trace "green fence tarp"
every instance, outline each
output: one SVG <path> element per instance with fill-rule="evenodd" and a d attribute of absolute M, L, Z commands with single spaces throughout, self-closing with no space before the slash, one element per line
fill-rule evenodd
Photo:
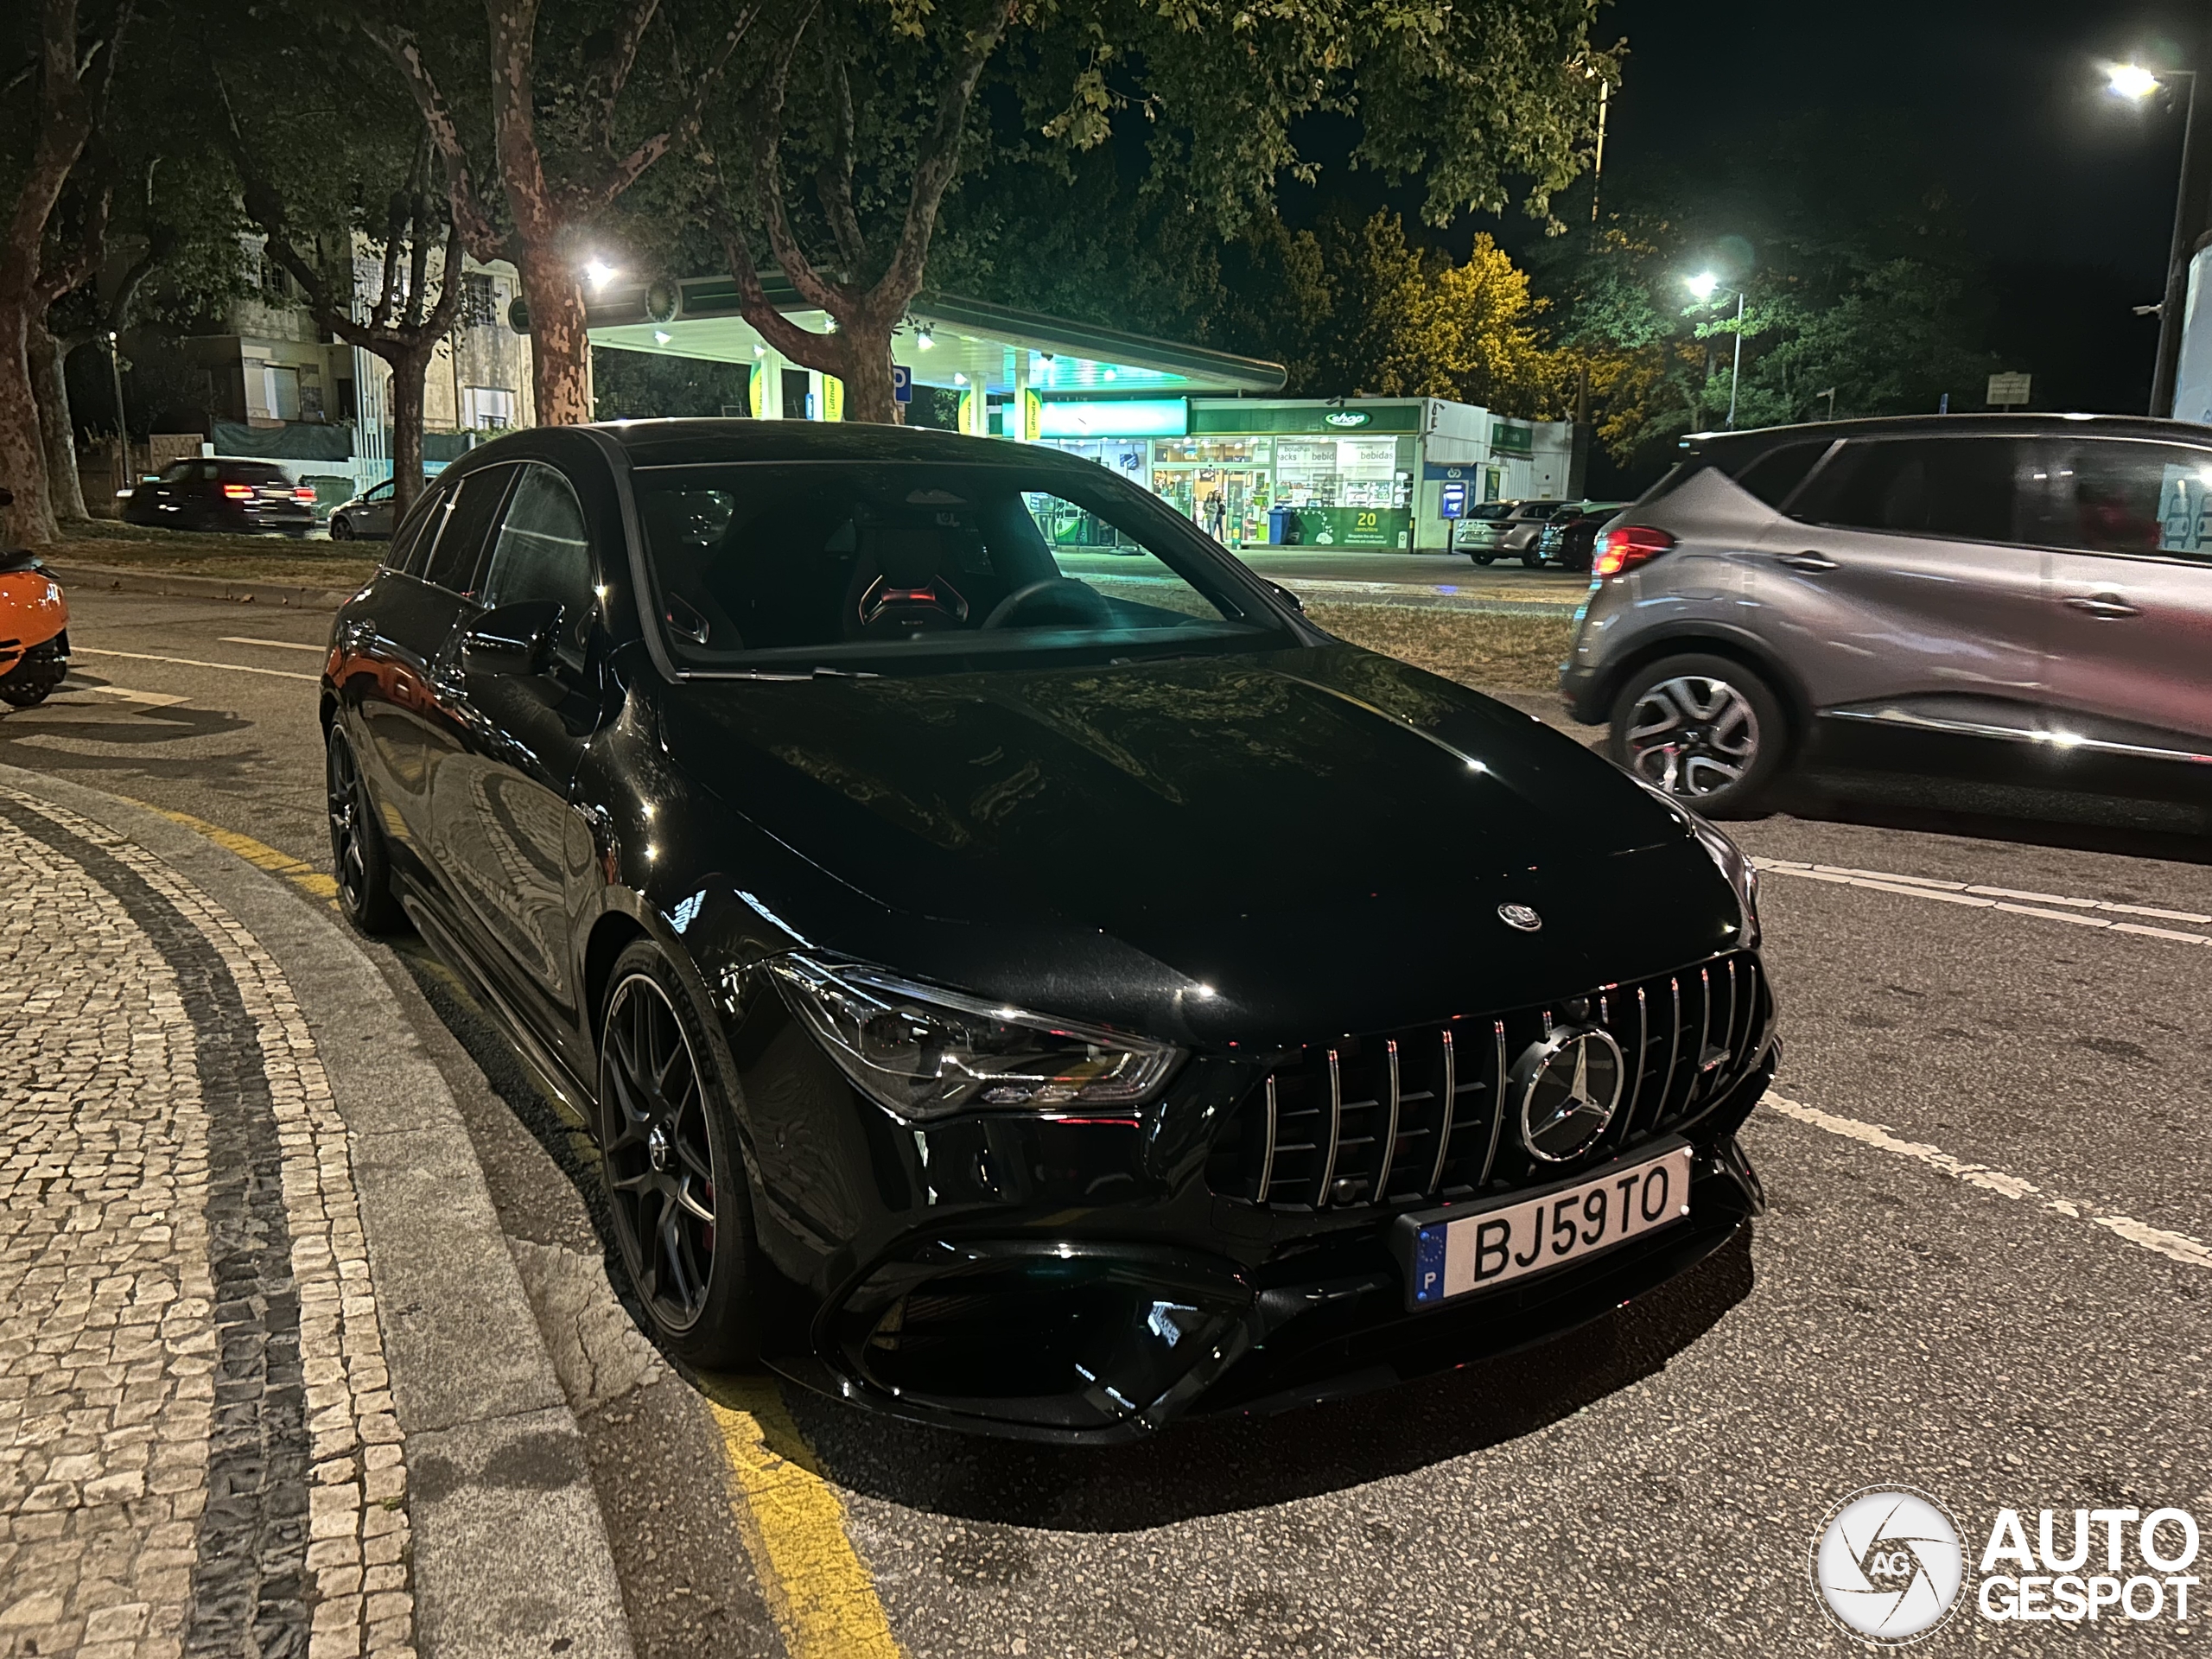
<path fill-rule="evenodd" d="M 353 454 L 353 429 L 345 426 L 293 422 L 279 426 L 259 427 L 216 420 L 212 436 L 217 454 L 302 461 L 349 462 Z"/>

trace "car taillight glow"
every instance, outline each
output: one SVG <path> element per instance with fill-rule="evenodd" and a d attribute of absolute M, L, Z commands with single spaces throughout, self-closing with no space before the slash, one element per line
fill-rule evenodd
<path fill-rule="evenodd" d="M 296 499 L 306 503 L 312 503 L 315 499 L 315 491 L 310 486 L 302 485 L 295 487 L 292 493 Z"/>
<path fill-rule="evenodd" d="M 1675 537 L 1664 531 L 1643 526 L 1625 525 L 1606 532 L 1592 566 L 1592 575 L 1603 580 L 1653 560 L 1675 545 Z"/>
<path fill-rule="evenodd" d="M 222 486 L 224 494 L 226 498 L 233 499 L 245 499 L 252 498 L 256 492 L 251 486 L 238 484 L 226 484 Z"/>

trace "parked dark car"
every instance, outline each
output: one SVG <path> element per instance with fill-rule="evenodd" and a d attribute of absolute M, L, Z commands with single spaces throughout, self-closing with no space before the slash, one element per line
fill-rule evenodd
<path fill-rule="evenodd" d="M 1596 537 L 1602 526 L 1621 511 L 1627 503 L 1582 501 L 1562 506 L 1548 518 L 1535 544 L 1538 563 L 1575 571 L 1586 571 L 1592 567 Z"/>
<path fill-rule="evenodd" d="M 281 467 L 270 461 L 215 457 L 180 459 L 155 478 L 143 481 L 128 492 L 122 515 L 130 523 L 192 531 L 219 531 L 243 533 L 273 531 L 303 537 L 315 526 L 315 493 L 311 487 L 299 484 Z"/>
<path fill-rule="evenodd" d="M 334 541 L 390 538 L 393 529 L 396 486 L 389 478 L 334 507 L 328 519 L 328 533 Z"/>
<path fill-rule="evenodd" d="M 451 467 L 399 527 L 383 571 L 337 614 L 322 696 L 334 866 L 346 912 L 372 931 L 410 919 L 480 990 L 547 1086 L 599 1135 L 615 1241 L 660 1338 L 706 1367 L 763 1360 L 802 1383 L 910 1419 L 1052 1440 L 1126 1440 L 1197 1411 L 1267 1410 L 1527 1344 L 1675 1276 L 1738 1230 L 1760 1202 L 1734 1136 L 1777 1063 L 1750 868 L 1719 833 L 1559 733 L 1447 681 L 1332 639 L 1160 501 L 1092 463 L 1018 444 L 906 429 L 679 420 L 537 429 L 493 442 Z M 1127 569 L 1069 579 L 1039 529 L 1077 512 L 1114 527 L 1131 550 Z M 1405 855 L 1408 823 L 1465 854 L 1447 879 Z"/>
<path fill-rule="evenodd" d="M 2186 832 L 2212 830 L 2205 780 L 2212 775 L 2212 435 L 2201 425 L 2123 416 L 1908 416 L 1693 436 L 1677 468 L 1606 530 L 1560 687 L 1575 718 L 1610 723 L 1613 756 L 1649 782 L 1713 813 L 1756 811 L 1777 779 L 1798 768 L 1863 779 L 1885 772 L 1971 785 L 1988 804 L 2039 816 L 2078 813 L 2089 796 L 2163 804 L 2137 820 Z"/>

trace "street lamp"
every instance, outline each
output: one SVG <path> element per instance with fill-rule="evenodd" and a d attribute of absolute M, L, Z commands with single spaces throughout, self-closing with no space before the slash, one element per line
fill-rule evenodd
<path fill-rule="evenodd" d="M 1716 292 L 1733 292 L 1737 299 L 1734 356 L 1732 369 L 1731 399 L 1726 424 L 1728 429 L 1734 429 L 1736 419 L 1738 389 L 1740 375 L 1741 353 L 1745 296 L 1743 289 L 1725 288 L 1713 272 L 1706 271 L 1686 279 L 1685 285 L 1694 298 L 1701 302 L 1709 301 Z"/>
<path fill-rule="evenodd" d="M 2188 90 L 2184 105 L 2184 137 L 2166 280 L 2159 310 L 2160 331 L 2149 413 L 2159 418 L 2171 415 L 2181 346 L 2188 268 L 2196 243 L 2207 227 L 2209 162 L 2212 162 L 2212 148 L 2200 133 L 2195 103 L 2196 72 L 2186 70 L 2153 72 L 2133 63 L 2107 66 L 2107 90 L 2112 95 L 2140 103 L 2172 81 L 2187 80 Z"/>

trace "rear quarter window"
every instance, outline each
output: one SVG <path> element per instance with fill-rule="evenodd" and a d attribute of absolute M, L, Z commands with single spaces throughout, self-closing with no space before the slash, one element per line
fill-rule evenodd
<path fill-rule="evenodd" d="M 1779 510 L 1834 446 L 1830 439 L 1783 444 L 1757 454 L 1734 474 L 1734 482 L 1769 506 Z"/>

